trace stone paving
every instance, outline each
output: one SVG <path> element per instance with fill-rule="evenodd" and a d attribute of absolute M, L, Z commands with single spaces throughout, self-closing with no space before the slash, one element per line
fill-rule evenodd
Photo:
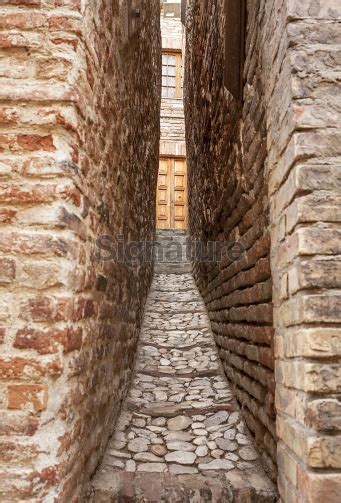
<path fill-rule="evenodd" d="M 213 475 L 218 473 L 241 472 L 243 477 L 247 474 L 254 473 L 267 480 L 260 466 L 257 455 L 221 367 L 218 357 L 205 308 L 191 274 L 156 274 L 147 302 L 132 384 L 117 424 L 115 432 L 110 441 L 99 471 L 107 477 L 119 471 L 182 475 L 186 474 Z"/>

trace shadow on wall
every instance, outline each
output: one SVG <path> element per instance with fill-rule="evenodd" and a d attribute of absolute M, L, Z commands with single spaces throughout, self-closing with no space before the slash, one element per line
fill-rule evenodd
<path fill-rule="evenodd" d="M 276 442 L 274 396 L 274 372 L 272 306 L 272 285 L 270 265 L 269 208 L 265 169 L 267 153 L 266 142 L 266 124 L 262 61 L 262 27 L 257 8 L 249 6 L 246 18 L 245 39 L 242 28 L 244 20 L 239 3 L 215 1 L 203 2 L 192 0 L 187 9 L 187 39 L 185 67 L 185 110 L 189 182 L 189 225 L 191 238 L 195 241 L 210 242 L 237 242 L 242 251 L 237 257 L 225 256 L 220 261 L 210 263 L 194 260 L 194 276 L 207 307 L 222 362 L 248 426 L 254 436 L 266 468 L 275 481 L 276 475 Z M 238 84 L 244 74 L 244 102 L 240 101 Z M 245 44 L 245 63 L 242 73 L 243 57 L 241 39 Z M 227 84 L 235 96 L 225 88 Z"/>

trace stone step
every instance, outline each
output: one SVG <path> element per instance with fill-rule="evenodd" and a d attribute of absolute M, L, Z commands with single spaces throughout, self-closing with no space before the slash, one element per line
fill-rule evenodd
<path fill-rule="evenodd" d="M 274 503 L 276 499 L 276 494 L 272 485 L 265 479 L 249 470 L 242 472 L 232 471 L 214 476 L 193 474 L 189 468 L 174 465 L 174 474 L 157 472 L 156 469 L 162 470 L 162 463 L 146 463 L 145 472 L 130 473 L 102 468 L 94 482 L 88 498 L 89 503 L 107 503 L 128 501 L 135 502 L 142 501 L 146 503 L 188 503 L 192 502 L 203 503 Z"/>
<path fill-rule="evenodd" d="M 169 229 L 157 231 L 155 241 L 155 248 L 154 255 L 155 259 L 154 272 L 157 274 L 179 274 L 190 273 L 192 268 L 191 263 L 188 259 L 187 254 L 188 249 L 186 245 L 187 241 L 187 230 L 182 230 Z"/>
<path fill-rule="evenodd" d="M 187 313 L 197 313 L 202 312 L 203 306 L 199 304 L 193 302 L 185 301 L 172 302 L 159 300 L 157 305 L 150 307 L 149 312 L 154 313 L 166 312 L 170 310 L 174 313 L 184 314 Z"/>
<path fill-rule="evenodd" d="M 157 274 L 177 274 L 190 273 L 192 269 L 191 263 L 164 262 L 163 263 L 159 263 L 155 264 L 154 268 L 154 272 Z"/>

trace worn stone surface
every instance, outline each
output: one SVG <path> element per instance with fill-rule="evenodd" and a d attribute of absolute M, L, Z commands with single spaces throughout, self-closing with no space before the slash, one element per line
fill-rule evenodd
<path fill-rule="evenodd" d="M 129 268 L 117 260 L 99 261 L 96 239 L 104 235 L 130 240 L 153 239 L 155 211 L 154 190 L 157 175 L 159 142 L 160 67 L 159 1 L 141 0 L 141 28 L 128 36 L 126 1 L 83 1 L 7 0 L 1 2 L 0 13 L 1 66 L 0 75 L 0 242 L 0 473 L 0 501 L 82 501 L 82 488 L 94 470 L 110 435 L 130 377 L 146 297 L 151 281 L 152 263 Z M 109 258 L 110 249 L 101 247 L 102 256 Z"/>
<path fill-rule="evenodd" d="M 267 495 L 276 494 L 270 490 L 271 484 L 261 467 L 246 426 L 221 368 L 204 305 L 191 275 L 187 273 L 177 274 L 155 274 L 147 302 L 138 350 L 133 381 L 114 432 L 100 467 L 93 481 L 93 487 L 97 496 L 102 480 L 115 479 L 118 471 L 122 473 L 123 481 L 126 472 L 149 472 L 170 474 L 175 477 L 183 475 L 202 475 L 229 479 L 229 471 L 240 472 L 242 478 L 248 479 L 246 471 L 263 479 Z M 233 433 L 234 441 L 224 438 L 227 433 Z M 248 489 L 248 483 L 244 483 L 244 490 Z M 167 365 L 162 365 L 162 360 L 167 360 Z M 193 477 L 193 490 L 196 483 Z"/>
<path fill-rule="evenodd" d="M 138 472 L 134 474 L 122 471 L 114 473 L 104 472 L 94 482 L 93 492 L 89 495 L 89 503 L 105 503 L 122 500 L 139 501 L 142 496 L 144 502 L 161 502 L 170 503 L 176 501 L 182 502 L 187 501 L 221 503 L 251 503 L 255 502 L 268 503 L 275 503 L 271 486 L 264 484 L 263 478 L 254 473 L 246 474 L 242 472 L 233 470 L 229 472 L 226 478 L 222 472 L 214 474 L 210 471 L 211 476 L 198 475 L 192 467 L 176 465 L 170 465 L 170 473 L 158 473 Z"/>

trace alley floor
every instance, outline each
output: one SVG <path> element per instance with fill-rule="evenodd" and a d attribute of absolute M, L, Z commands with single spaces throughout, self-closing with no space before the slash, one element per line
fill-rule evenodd
<path fill-rule="evenodd" d="M 255 450 L 221 367 L 205 308 L 191 274 L 186 272 L 181 274 L 156 274 L 148 297 L 132 384 L 114 432 L 93 483 L 97 496 L 93 501 L 108 501 L 98 496 L 108 489 L 108 495 L 125 490 L 134 498 L 133 474 L 168 474 L 175 476 L 191 475 L 193 487 L 193 476 L 201 475 L 212 480 L 223 476 L 239 487 L 253 489 L 265 496 L 259 501 L 271 501 L 272 487 L 261 467 Z M 161 501 L 152 478 L 151 498 L 142 501 Z M 124 490 L 120 473 L 124 472 L 126 481 Z"/>

